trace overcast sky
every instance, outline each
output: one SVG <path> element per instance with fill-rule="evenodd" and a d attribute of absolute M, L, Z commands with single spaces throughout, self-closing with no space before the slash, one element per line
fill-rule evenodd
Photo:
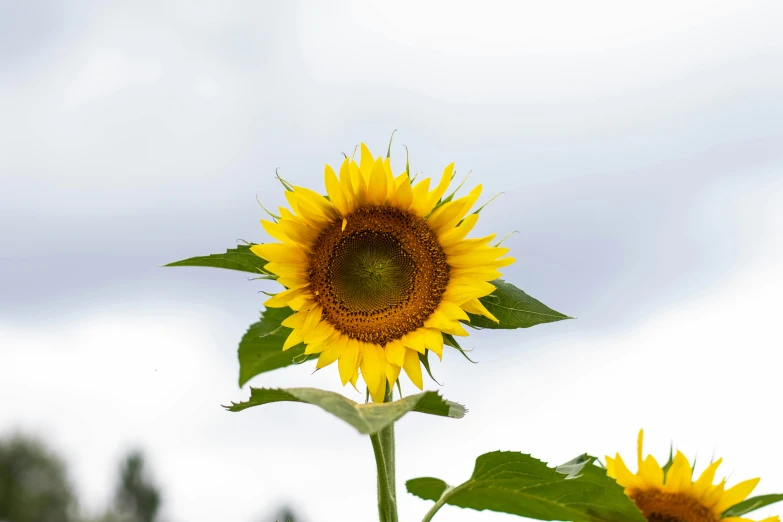
<path fill-rule="evenodd" d="M 232 247 L 238 239 L 265 241 L 256 196 L 269 208 L 285 203 L 274 170 L 296 184 L 321 189 L 324 163 L 336 164 L 362 140 L 380 154 L 395 128 L 392 165 L 402 169 L 408 145 L 412 170 L 435 176 L 451 161 L 489 196 L 503 192 L 483 213 L 477 233 L 518 231 L 505 242 L 518 260 L 505 277 L 554 308 L 579 319 L 522 331 L 477 333 L 467 341 L 477 366 L 450 351 L 433 370 L 444 385 L 427 384 L 471 409 L 462 421 L 411 415 L 398 423 L 400 519 L 420 520 L 429 504 L 404 493 L 404 480 L 429 474 L 457 484 L 469 476 L 476 456 L 495 449 L 521 450 L 558 465 L 582 452 L 633 454 L 636 431 L 645 426 L 650 450 L 664 458 L 671 438 L 689 455 L 723 455 L 733 481 L 762 475 L 759 492 L 783 492 L 780 452 L 782 335 L 778 318 L 783 279 L 783 3 L 769 2 L 397 2 L 182 2 L 0 2 L 0 434 L 23 430 L 42 435 L 66 455 L 87 507 L 99 508 L 107 499 L 117 458 L 130 446 L 144 447 L 163 489 L 169 522 L 271 522 L 267 516 L 285 501 L 312 522 L 365 522 L 375 517 L 374 465 L 370 442 L 320 410 L 290 403 L 227 414 L 219 405 L 248 395 L 237 387 L 236 343 L 262 307 L 258 289 L 272 289 L 231 271 L 159 268 L 154 265 Z M 314 386 L 339 390 L 336 367 L 314 374 L 296 366 L 256 378 L 253 386 Z M 442 520 L 513 520 L 511 516 L 443 508 Z"/>

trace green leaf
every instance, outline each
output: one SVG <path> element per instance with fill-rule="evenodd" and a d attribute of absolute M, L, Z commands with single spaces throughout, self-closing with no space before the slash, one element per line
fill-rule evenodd
<path fill-rule="evenodd" d="M 555 470 L 544 463 L 526 454 L 500 451 L 482 455 L 477 460 L 472 477 L 466 483 L 450 489 L 442 480 L 429 477 L 410 480 L 406 484 L 408 491 L 421 498 L 464 508 L 479 510 L 489 510 L 543 520 L 565 520 L 579 522 L 645 522 L 645 518 L 614 480 L 606 476 L 606 471 L 593 464 L 593 457 L 581 456 Z"/>
<path fill-rule="evenodd" d="M 250 249 L 254 244 L 248 245 L 239 245 L 235 248 L 229 249 L 223 254 L 215 254 L 204 256 L 194 257 L 164 265 L 165 267 L 186 266 L 211 267 L 242 271 L 264 276 L 268 278 L 277 278 L 267 273 L 263 268 L 268 262 L 250 251 Z"/>
<path fill-rule="evenodd" d="M 281 350 L 292 329 L 281 326 L 281 322 L 291 315 L 294 311 L 287 307 L 282 308 L 270 308 L 262 312 L 260 321 L 251 325 L 240 341 L 238 352 L 238 357 L 240 366 L 239 387 L 243 386 L 253 377 L 259 374 L 288 366 L 304 360 L 301 356 L 304 354 L 305 344 L 300 344 L 285 351 Z"/>
<path fill-rule="evenodd" d="M 470 320 L 469 325 L 477 328 L 504 329 L 528 328 L 539 324 L 553 322 L 572 318 L 550 308 L 513 285 L 499 279 L 491 282 L 496 288 L 493 293 L 480 299 L 481 303 L 499 320 L 499 324 L 480 315 L 469 314 Z"/>
<path fill-rule="evenodd" d="M 229 411 L 240 411 L 255 406 L 284 401 L 312 404 L 337 417 L 349 424 L 363 434 L 373 435 L 395 422 L 408 412 L 413 411 L 445 417 L 460 418 L 467 412 L 463 405 L 444 400 L 437 392 L 425 392 L 392 402 L 359 404 L 338 393 L 312 388 L 267 389 L 251 388 L 251 396 L 247 401 L 225 406 Z"/>
<path fill-rule="evenodd" d="M 728 517 L 732 516 L 737 517 L 741 516 L 761 508 L 778 502 L 783 501 L 783 494 L 768 494 L 749 498 L 731 507 L 723 513 L 722 517 Z"/>

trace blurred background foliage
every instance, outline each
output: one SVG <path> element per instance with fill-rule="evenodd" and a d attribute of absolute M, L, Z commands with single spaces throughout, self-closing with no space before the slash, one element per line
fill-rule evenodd
<path fill-rule="evenodd" d="M 144 454 L 137 450 L 131 451 L 119 462 L 114 493 L 103 512 L 97 514 L 85 513 L 80 504 L 76 490 L 69 476 L 67 462 L 39 438 L 19 433 L 8 436 L 0 437 L 0 522 L 163 522 L 168 520 L 161 517 L 161 509 L 164 496 L 159 485 L 153 480 Z M 290 507 L 283 506 L 274 515 L 259 518 L 256 522 L 303 522 Z"/>

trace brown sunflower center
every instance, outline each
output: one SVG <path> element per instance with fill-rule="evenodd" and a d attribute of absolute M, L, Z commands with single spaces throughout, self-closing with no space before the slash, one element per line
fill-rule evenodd
<path fill-rule="evenodd" d="M 633 491 L 630 496 L 649 522 L 718 522 L 719 518 L 710 509 L 706 507 L 698 500 L 689 495 L 675 492 L 666 492 L 658 490 Z"/>
<path fill-rule="evenodd" d="M 382 345 L 422 326 L 439 304 L 449 279 L 449 265 L 435 235 L 422 218 L 392 207 L 362 207 L 347 217 L 347 226 L 342 230 L 342 220 L 338 220 L 323 231 L 314 245 L 309 261 L 309 278 L 315 298 L 323 308 L 323 317 L 340 331 L 353 338 Z"/>

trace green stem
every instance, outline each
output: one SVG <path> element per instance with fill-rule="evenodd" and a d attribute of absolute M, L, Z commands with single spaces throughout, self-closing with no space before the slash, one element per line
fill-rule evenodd
<path fill-rule="evenodd" d="M 430 522 L 434 516 L 439 510 L 443 505 L 445 505 L 449 495 L 453 490 L 455 488 L 448 487 L 442 494 L 438 501 L 437 501 L 427 513 L 422 521 L 423 522 Z"/>
<path fill-rule="evenodd" d="M 380 522 L 398 522 L 396 495 L 395 450 L 394 428 L 393 423 L 378 433 L 370 436 L 376 461 L 379 518 Z M 392 398 L 391 391 L 386 398 L 386 402 L 390 402 Z"/>

